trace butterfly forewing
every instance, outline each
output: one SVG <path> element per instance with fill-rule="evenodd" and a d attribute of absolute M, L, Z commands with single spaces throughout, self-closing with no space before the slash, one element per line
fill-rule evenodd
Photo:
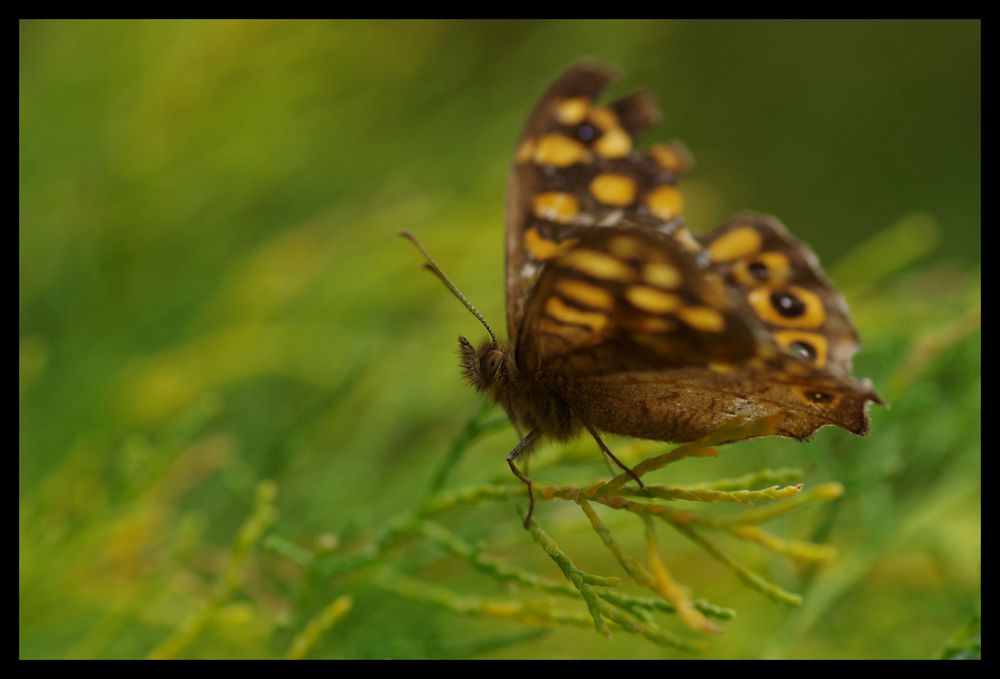
<path fill-rule="evenodd" d="M 516 358 L 519 369 L 527 373 L 566 374 L 576 376 L 609 374 L 628 370 L 738 363 L 752 357 L 766 337 L 757 337 L 738 297 L 727 290 L 719 276 L 670 235 L 624 221 L 613 228 L 581 227 L 565 242 L 568 248 L 545 264 L 529 299 L 525 320 L 516 345 Z"/>
<path fill-rule="evenodd" d="M 656 145 L 646 154 L 634 149 L 635 138 L 657 121 L 659 113 L 650 95 L 642 91 L 602 106 L 596 99 L 614 77 L 610 70 L 592 65 L 580 65 L 568 71 L 549 87 L 528 120 L 516 151 L 508 189 L 507 210 L 507 303 L 509 336 L 517 338 L 527 299 L 543 263 L 565 251 L 565 243 L 580 227 L 611 226 L 630 220 L 669 230 L 678 226 L 683 200 L 675 185 L 680 173 L 690 161 L 680 146 Z"/>

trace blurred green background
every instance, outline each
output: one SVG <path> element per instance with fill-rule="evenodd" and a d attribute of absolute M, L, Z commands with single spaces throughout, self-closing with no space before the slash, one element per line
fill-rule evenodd
<path fill-rule="evenodd" d="M 503 205 L 507 167 L 523 120 L 548 82 L 580 57 L 594 57 L 624 72 L 612 95 L 648 87 L 665 114 L 650 139 L 682 138 L 699 163 L 683 184 L 691 227 L 703 232 L 744 208 L 774 213 L 815 250 L 847 297 L 863 341 L 854 372 L 871 378 L 893 407 L 873 410 L 872 434 L 864 440 L 827 428 L 808 444 L 772 439 L 728 446 L 716 460 L 690 460 L 663 478 L 691 482 L 772 467 L 801 466 L 806 487 L 835 479 L 847 488 L 841 502 L 797 515 L 780 527 L 785 536 L 831 542 L 841 558 L 813 573 L 736 543 L 728 547 L 750 566 L 807 597 L 802 609 L 785 609 L 748 590 L 696 546 L 662 529 L 666 563 L 695 593 L 739 611 L 705 657 L 922 658 L 937 655 L 954 635 L 976 637 L 980 576 L 980 27 L 978 22 L 741 22 L 32 21 L 20 23 L 19 232 L 20 429 L 19 434 L 20 656 L 142 658 L 174 634 L 180 657 L 282 657 L 314 616 L 343 594 L 354 607 L 309 648 L 310 658 L 431 657 L 660 658 L 690 656 L 620 632 L 607 641 L 590 629 L 559 627 L 543 632 L 514 622 L 469 617 L 380 588 L 372 570 L 382 565 L 458 593 L 502 600 L 523 598 L 434 548 L 413 540 L 342 576 L 302 565 L 364 552 L 394 518 L 419 503 L 455 436 L 480 405 L 458 376 L 454 340 L 481 332 L 475 320 L 418 266 L 419 255 L 394 232 L 412 228 L 494 326 L 503 326 Z M 449 512 L 441 521 L 491 554 L 555 579 L 561 575 L 522 529 L 510 502 Z M 537 517 L 579 565 L 597 573 L 622 575 L 578 513 L 544 502 Z M 509 426 L 475 441 L 448 486 L 510 478 L 503 458 L 517 437 Z M 537 471 L 549 482 L 606 476 L 598 452 L 580 443 L 584 461 Z M 238 538 L 263 481 L 274 481 L 276 520 L 255 522 Z M 608 515 L 617 534 L 641 539 L 640 523 Z"/>

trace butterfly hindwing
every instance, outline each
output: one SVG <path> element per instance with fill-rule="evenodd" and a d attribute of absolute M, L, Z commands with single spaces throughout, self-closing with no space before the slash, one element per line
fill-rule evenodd
<path fill-rule="evenodd" d="M 839 380 L 829 373 L 812 368 L 797 358 L 788 356 L 780 364 L 761 359 L 758 365 L 746 364 L 721 367 L 638 370 L 594 376 L 575 377 L 566 379 L 564 389 L 573 394 L 574 413 L 580 418 L 605 431 L 655 440 L 679 442 L 696 440 L 742 419 L 756 419 L 781 413 L 783 418 L 775 433 L 801 440 L 809 439 L 817 429 L 826 425 L 837 425 L 861 436 L 868 432 L 867 402 L 877 400 L 867 383 Z"/>
<path fill-rule="evenodd" d="M 859 346 L 857 334 L 850 319 L 843 297 L 824 275 L 816 257 L 808 247 L 794 239 L 777 219 L 766 215 L 747 213 L 733 219 L 701 238 L 713 268 L 722 275 L 728 286 L 743 296 L 754 315 L 767 329 L 781 349 L 799 356 L 812 365 L 849 378 L 851 372 L 851 358 Z"/>

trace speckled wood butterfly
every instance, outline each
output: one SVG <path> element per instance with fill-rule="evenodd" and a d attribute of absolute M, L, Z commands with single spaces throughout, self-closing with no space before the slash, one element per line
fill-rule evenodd
<path fill-rule="evenodd" d="M 529 118 L 516 151 L 509 182 L 506 234 L 507 317 L 509 342 L 499 342 L 484 320 L 425 253 L 427 264 L 485 325 L 491 336 L 477 347 L 460 337 L 461 365 L 469 382 L 504 408 L 523 438 L 507 457 L 512 472 L 528 485 L 533 507 L 530 479 L 514 464 L 544 438 L 570 441 L 586 428 L 606 455 L 630 474 L 601 440 L 598 431 L 672 442 L 691 442 L 742 418 L 784 414 L 776 434 L 803 440 L 830 423 L 864 436 L 868 429 L 867 402 L 880 402 L 870 383 L 852 378 L 850 361 L 859 344 L 843 298 L 825 277 L 814 254 L 771 216 L 744 213 L 702 237 L 685 229 L 677 180 L 690 164 L 690 156 L 679 143 L 655 144 L 646 152 L 635 150 L 633 140 L 659 120 L 659 112 L 649 93 L 639 92 L 604 106 L 595 101 L 614 73 L 597 65 L 580 64 L 567 71 L 549 87 Z"/>

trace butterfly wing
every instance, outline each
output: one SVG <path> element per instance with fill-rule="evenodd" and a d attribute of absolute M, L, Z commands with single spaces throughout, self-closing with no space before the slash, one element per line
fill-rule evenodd
<path fill-rule="evenodd" d="M 748 213 L 739 216 L 700 238 L 710 258 L 712 268 L 745 299 L 755 315 L 767 329 L 781 349 L 798 355 L 811 364 L 844 377 L 851 376 L 851 358 L 859 347 L 858 336 L 853 326 L 843 297 L 825 276 L 814 253 L 806 246 L 794 239 L 777 219 L 766 215 Z"/>
<path fill-rule="evenodd" d="M 659 112 L 650 94 L 640 91 L 604 106 L 597 104 L 597 97 L 615 77 L 611 70 L 594 64 L 580 64 L 569 69 L 553 83 L 538 102 L 521 135 L 508 184 L 506 265 L 508 337 L 517 338 L 529 293 L 535 285 L 541 265 L 565 249 L 565 243 L 581 227 L 616 224 L 627 219 L 670 230 L 679 227 L 682 198 L 676 188 L 677 178 L 691 160 L 680 145 L 658 144 L 643 154 L 632 147 L 635 139 L 659 119 Z"/>
<path fill-rule="evenodd" d="M 584 227 L 574 232 L 563 252 L 546 262 L 530 297 L 526 317 L 515 346 L 517 367 L 523 373 L 555 372 L 580 377 L 618 373 L 638 369 L 661 369 L 747 360 L 755 354 L 759 345 L 771 341 L 755 323 L 748 323 L 746 308 L 739 296 L 727 290 L 720 276 L 709 268 L 707 261 L 689 252 L 675 237 L 625 220 L 612 228 Z"/>
<path fill-rule="evenodd" d="M 739 418 L 756 418 L 781 412 L 786 416 L 777 433 L 805 440 L 819 427 L 832 423 L 859 434 L 867 432 L 866 401 L 877 400 L 869 385 L 821 368 L 794 351 L 784 351 L 768 326 L 760 320 L 739 288 L 726 285 L 715 264 L 689 249 L 673 235 L 624 221 L 613 228 L 580 228 L 563 251 L 545 263 L 527 305 L 527 312 L 515 347 L 517 369 L 532 383 L 543 384 L 572 408 L 575 416 L 606 431 L 657 440 L 680 441 L 695 440 Z"/>
<path fill-rule="evenodd" d="M 508 189 L 506 254 L 508 333 L 514 343 L 515 363 L 528 382 L 548 390 L 590 423 L 611 432 L 669 441 L 695 440 L 737 417 L 756 417 L 781 411 L 787 416 L 779 432 L 802 440 L 827 423 L 859 433 L 867 432 L 866 402 L 877 399 L 868 384 L 850 377 L 850 358 L 858 343 L 841 297 L 823 276 L 812 253 L 792 239 L 776 220 L 750 214 L 721 227 L 698 242 L 682 225 L 682 198 L 675 185 L 691 158 L 679 144 L 657 144 L 644 153 L 633 148 L 634 139 L 657 121 L 659 113 L 650 95 L 640 92 L 603 106 L 596 99 L 614 77 L 610 69 L 581 63 L 560 76 L 543 95 L 527 122 L 516 151 Z"/>

